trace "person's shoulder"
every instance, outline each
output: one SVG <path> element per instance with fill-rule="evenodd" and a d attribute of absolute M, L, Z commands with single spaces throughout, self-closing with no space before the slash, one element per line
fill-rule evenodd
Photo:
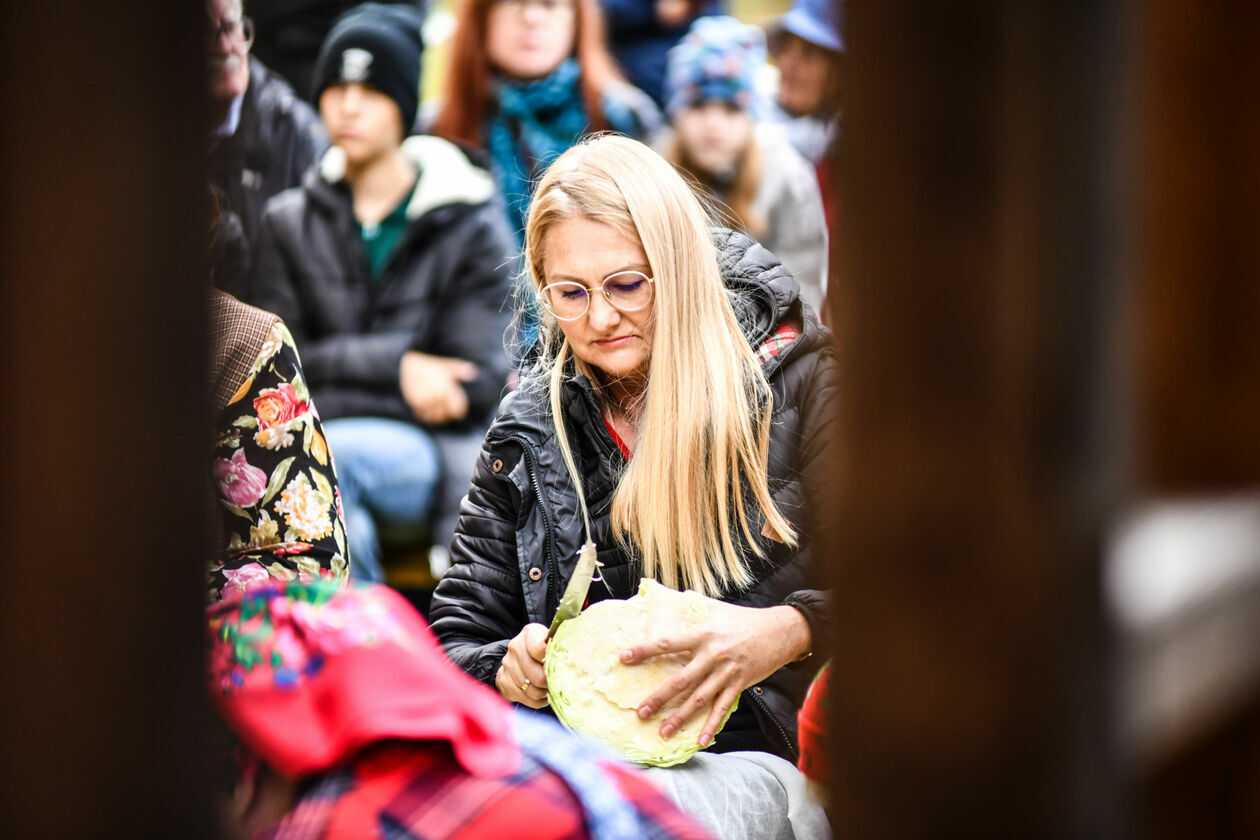
<path fill-rule="evenodd" d="M 249 85 L 254 98 L 260 107 L 287 109 L 295 101 L 300 101 L 292 87 L 283 77 L 263 64 L 257 57 L 249 57 L 250 72 Z"/>
<path fill-rule="evenodd" d="M 554 433 L 550 418 L 549 397 L 545 377 L 527 372 L 522 374 L 517 386 L 503 397 L 486 438 L 488 442 L 512 440 L 526 443 L 536 448 L 544 446 Z"/>
<path fill-rule="evenodd" d="M 283 321 L 275 314 L 244 303 L 232 296 L 217 289 L 211 289 L 208 304 L 210 364 L 209 378 L 212 406 L 216 411 L 227 404 L 228 399 L 239 387 L 268 341 L 277 330 L 283 330 Z"/>
<path fill-rule="evenodd" d="M 434 210 L 452 205 L 484 206 L 491 203 L 496 195 L 496 185 L 490 172 L 484 167 L 475 152 L 444 138 L 433 135 L 413 135 L 403 140 L 402 149 L 404 156 L 415 164 L 421 174 L 406 210 L 407 219 L 414 221 Z"/>
<path fill-rule="evenodd" d="M 238 340 L 247 335 L 260 336 L 257 340 L 259 347 L 275 324 L 280 323 L 281 319 L 275 314 L 243 302 L 231 295 L 218 289 L 211 288 L 209 296 L 209 321 L 211 329 L 212 347 Z"/>
<path fill-rule="evenodd" d="M 601 101 L 605 116 L 613 130 L 641 140 L 649 140 L 665 127 L 666 121 L 660 109 L 648 94 L 628 82 L 618 79 L 612 79 L 605 83 L 601 91 Z"/>
<path fill-rule="evenodd" d="M 311 210 L 311 185 L 307 183 L 303 184 L 282 190 L 269 198 L 264 205 L 262 224 L 277 231 L 298 228 Z"/>
<path fill-rule="evenodd" d="M 291 124 L 295 129 L 315 133 L 322 130 L 322 122 L 313 107 L 299 97 L 287 81 L 256 58 L 250 57 L 250 87 L 254 89 L 254 103 L 260 115 L 277 124 Z"/>
<path fill-rule="evenodd" d="M 813 164 L 800 153 L 792 143 L 787 130 L 782 124 L 766 120 L 755 125 L 754 135 L 761 152 L 763 167 L 763 177 L 766 182 L 774 182 L 778 189 L 788 190 L 798 197 L 802 194 L 818 193 L 816 169 Z"/>

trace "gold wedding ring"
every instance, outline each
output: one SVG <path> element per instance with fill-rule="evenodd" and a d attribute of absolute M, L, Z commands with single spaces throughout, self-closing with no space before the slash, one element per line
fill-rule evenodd
<path fill-rule="evenodd" d="M 525 693 L 531 684 L 530 680 L 526 679 L 520 687 L 521 692 Z"/>

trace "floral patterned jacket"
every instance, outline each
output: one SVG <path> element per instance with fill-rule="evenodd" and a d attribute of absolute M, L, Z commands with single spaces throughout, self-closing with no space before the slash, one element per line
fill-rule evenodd
<path fill-rule="evenodd" d="M 271 315 L 218 292 L 211 297 L 211 321 L 215 350 L 211 365 L 212 402 L 215 409 L 212 443 L 212 476 L 220 526 L 214 542 L 208 573 L 209 600 L 213 601 L 275 578 L 282 580 L 325 578 L 345 581 L 349 562 L 341 504 L 334 467 L 317 413 L 309 395 L 294 342 L 283 322 Z"/>

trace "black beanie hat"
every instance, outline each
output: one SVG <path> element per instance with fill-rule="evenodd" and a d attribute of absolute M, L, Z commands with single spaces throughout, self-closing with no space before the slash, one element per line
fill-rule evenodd
<path fill-rule="evenodd" d="M 418 108 L 421 59 L 423 50 L 421 31 L 422 19 L 415 5 L 396 5 L 368 2 L 354 7 L 338 17 L 320 49 L 313 72 L 313 101 L 317 103 L 325 88 L 340 83 L 361 83 L 369 85 L 393 99 L 401 112 L 404 134 L 410 133 Z"/>

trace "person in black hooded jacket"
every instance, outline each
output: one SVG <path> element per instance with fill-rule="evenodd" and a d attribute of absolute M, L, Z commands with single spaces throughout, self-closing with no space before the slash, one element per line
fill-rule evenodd
<path fill-rule="evenodd" d="M 627 138 L 604 136 L 578 145 L 557 159 L 536 189 L 526 234 L 526 262 L 545 313 L 538 360 L 502 404 L 485 442 L 452 542 L 452 566 L 434 591 L 430 622 L 453 660 L 508 699 L 537 709 L 546 706 L 546 632 L 585 540 L 596 542 L 601 569 L 589 600 L 631 597 L 643 576 L 709 596 L 710 619 L 700 634 L 671 640 L 668 650 L 691 657 L 681 675 L 642 700 L 639 717 L 651 720 L 669 701 L 686 698 L 676 710 L 660 716 L 660 734 L 668 739 L 693 714 L 707 717 L 697 740 L 715 752 L 756 751 L 796 761 L 796 715 L 816 666 L 809 653 L 824 646 L 828 601 L 817 580 L 813 544 L 817 529 L 810 507 L 834 462 L 832 417 L 837 373 L 833 338 L 799 297 L 797 284 L 770 253 L 743 234 L 708 227 L 705 212 L 678 173 L 653 151 Z M 666 651 L 658 639 L 646 639 L 622 655 L 631 665 Z M 719 734 L 717 725 L 738 696 L 739 705 Z"/>
<path fill-rule="evenodd" d="M 268 204 L 260 231 L 252 277 L 253 304 L 282 315 L 303 353 L 309 386 L 323 414 L 327 436 L 340 475 L 354 575 L 380 580 L 380 535 L 416 540 L 427 530 L 434 545 L 446 542 L 488 422 L 505 386 L 511 365 L 503 346 L 511 284 L 512 236 L 502 218 L 492 177 L 453 143 L 431 136 L 404 137 L 417 109 L 421 48 L 419 14 L 408 6 L 364 3 L 344 15 L 332 29 L 315 68 L 317 100 L 334 145 L 298 188 L 281 193 Z"/>

